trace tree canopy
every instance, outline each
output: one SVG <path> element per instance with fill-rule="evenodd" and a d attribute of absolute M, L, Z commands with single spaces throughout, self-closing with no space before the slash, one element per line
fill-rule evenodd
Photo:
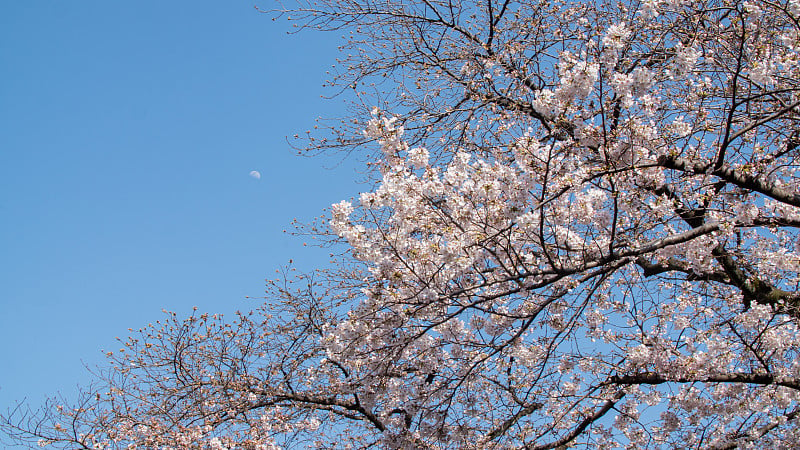
<path fill-rule="evenodd" d="M 230 321 L 203 313 L 183 318 L 174 313 L 131 337 L 77 404 L 54 403 L 34 411 L 22 405 L 4 416 L 3 431 L 17 439 L 67 448 L 208 448 L 212 449 L 347 448 L 786 448 L 800 443 L 800 82 L 800 1 L 650 0 L 639 2 L 372 0 L 322 0 L 277 11 L 304 28 L 346 32 L 347 44 L 330 84 L 353 95 L 352 115 L 307 141 L 311 151 L 354 151 L 367 158 L 372 184 L 356 199 L 332 205 L 329 220 L 306 230 L 344 250 L 333 268 L 272 282 L 264 306 Z"/>

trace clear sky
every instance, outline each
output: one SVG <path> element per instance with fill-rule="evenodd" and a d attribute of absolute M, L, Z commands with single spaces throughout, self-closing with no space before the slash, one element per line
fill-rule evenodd
<path fill-rule="evenodd" d="M 330 204 L 358 193 L 353 160 L 299 158 L 286 142 L 286 137 L 313 127 L 316 117 L 343 115 L 343 102 L 320 99 L 325 72 L 335 61 L 338 35 L 309 32 L 287 36 L 288 24 L 256 11 L 277 6 L 269 0 L 73 0 L 5 1 L 0 14 L 0 373 L 0 410 L 25 397 L 34 405 L 50 393 L 70 393 L 89 380 L 82 365 L 102 362 L 101 349 L 117 349 L 114 338 L 161 318 L 162 307 L 187 316 L 194 305 L 205 311 L 222 313 L 256 306 L 244 297 L 263 295 L 265 279 L 291 258 L 307 269 L 327 260 L 324 250 L 303 246 L 302 240 L 283 234 L 294 218 L 309 221 Z M 260 180 L 249 175 L 254 169 L 262 174 Z"/>

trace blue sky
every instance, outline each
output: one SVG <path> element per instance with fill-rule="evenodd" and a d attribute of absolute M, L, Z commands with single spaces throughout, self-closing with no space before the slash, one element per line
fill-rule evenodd
<path fill-rule="evenodd" d="M 114 338 L 160 318 L 162 307 L 187 316 L 194 305 L 207 312 L 230 312 L 256 305 L 244 297 L 264 294 L 264 280 L 292 258 L 306 269 L 327 261 L 325 250 L 303 246 L 302 239 L 284 235 L 293 218 L 309 221 L 330 204 L 358 193 L 354 160 L 297 157 L 285 138 L 313 127 L 315 117 L 343 115 L 343 101 L 321 99 L 326 70 L 335 62 L 338 35 L 306 32 L 287 36 L 288 24 L 254 10 L 254 0 L 196 1 L 31 0 L 6 2 L 0 15 L 0 286 L 0 409 L 26 396 L 33 405 L 57 391 L 68 395 L 89 379 L 82 365 L 102 362 L 101 349 L 117 349 Z M 263 10 L 276 6 L 270 0 L 258 1 Z M 248 175 L 253 169 L 262 172 L 260 181 Z"/>

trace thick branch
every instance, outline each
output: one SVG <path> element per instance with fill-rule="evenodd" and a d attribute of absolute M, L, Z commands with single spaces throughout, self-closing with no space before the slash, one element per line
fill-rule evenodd
<path fill-rule="evenodd" d="M 267 406 L 271 406 L 281 402 L 291 402 L 304 403 L 312 405 L 329 406 L 334 406 L 344 408 L 344 409 L 360 413 L 362 415 L 380 431 L 385 431 L 386 427 L 375 414 L 367 410 L 358 403 L 351 403 L 340 400 L 334 397 L 317 397 L 301 394 L 288 394 L 277 396 L 268 401 L 259 403 L 257 406 L 263 407 Z"/>
<path fill-rule="evenodd" d="M 658 165 L 667 168 L 695 174 L 710 174 L 741 188 L 758 192 L 783 203 L 791 205 L 800 208 L 800 194 L 784 189 L 766 181 L 762 178 L 743 173 L 740 171 L 725 165 L 715 170 L 712 165 L 708 164 L 694 163 L 684 158 L 662 155 L 658 160 Z"/>
<path fill-rule="evenodd" d="M 679 272 L 687 274 L 687 280 L 697 280 L 714 281 L 729 284 L 730 280 L 724 272 L 714 272 L 706 274 L 696 274 L 686 263 L 675 258 L 669 258 L 666 262 L 653 263 L 642 257 L 636 258 L 636 264 L 642 268 L 642 272 L 645 277 L 649 277 L 661 274 L 667 272 Z"/>
<path fill-rule="evenodd" d="M 642 384 L 651 385 L 655 385 L 667 383 L 691 383 L 695 382 L 712 383 L 739 383 L 763 385 L 772 385 L 788 387 L 796 390 L 800 390 L 800 379 L 789 377 L 778 377 L 768 374 L 759 374 L 737 373 L 717 375 L 713 375 L 702 377 L 677 377 L 669 378 L 657 373 L 649 372 L 630 375 L 612 376 L 606 384 L 625 385 L 638 385 Z"/>

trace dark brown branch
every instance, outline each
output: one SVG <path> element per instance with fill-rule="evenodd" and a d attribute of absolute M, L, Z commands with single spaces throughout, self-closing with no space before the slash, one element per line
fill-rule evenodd
<path fill-rule="evenodd" d="M 789 377 L 779 377 L 769 374 L 759 374 L 737 373 L 717 375 L 713 375 L 702 377 L 677 377 L 669 378 L 657 373 L 648 372 L 638 374 L 613 376 L 604 384 L 609 385 L 655 385 L 667 383 L 693 383 L 697 382 L 710 383 L 738 383 L 764 385 L 771 385 L 788 387 L 796 390 L 800 390 L 800 379 Z"/>
<path fill-rule="evenodd" d="M 712 175 L 737 186 L 741 188 L 761 193 L 780 202 L 791 205 L 796 207 L 800 207 L 800 194 L 792 192 L 777 186 L 759 177 L 743 173 L 739 170 L 724 165 L 718 169 L 714 169 L 710 164 L 694 163 L 686 159 L 674 156 L 669 156 L 663 155 L 658 158 L 658 165 L 666 168 L 700 175 L 705 174 Z"/>
<path fill-rule="evenodd" d="M 730 284 L 730 280 L 724 272 L 716 272 L 701 274 L 696 273 L 685 263 L 675 258 L 670 258 L 666 261 L 657 263 L 653 263 L 643 257 L 636 258 L 636 263 L 642 270 L 642 274 L 646 277 L 656 276 L 668 272 L 680 272 L 687 275 L 686 279 L 693 281 L 714 281 L 722 283 Z"/>

